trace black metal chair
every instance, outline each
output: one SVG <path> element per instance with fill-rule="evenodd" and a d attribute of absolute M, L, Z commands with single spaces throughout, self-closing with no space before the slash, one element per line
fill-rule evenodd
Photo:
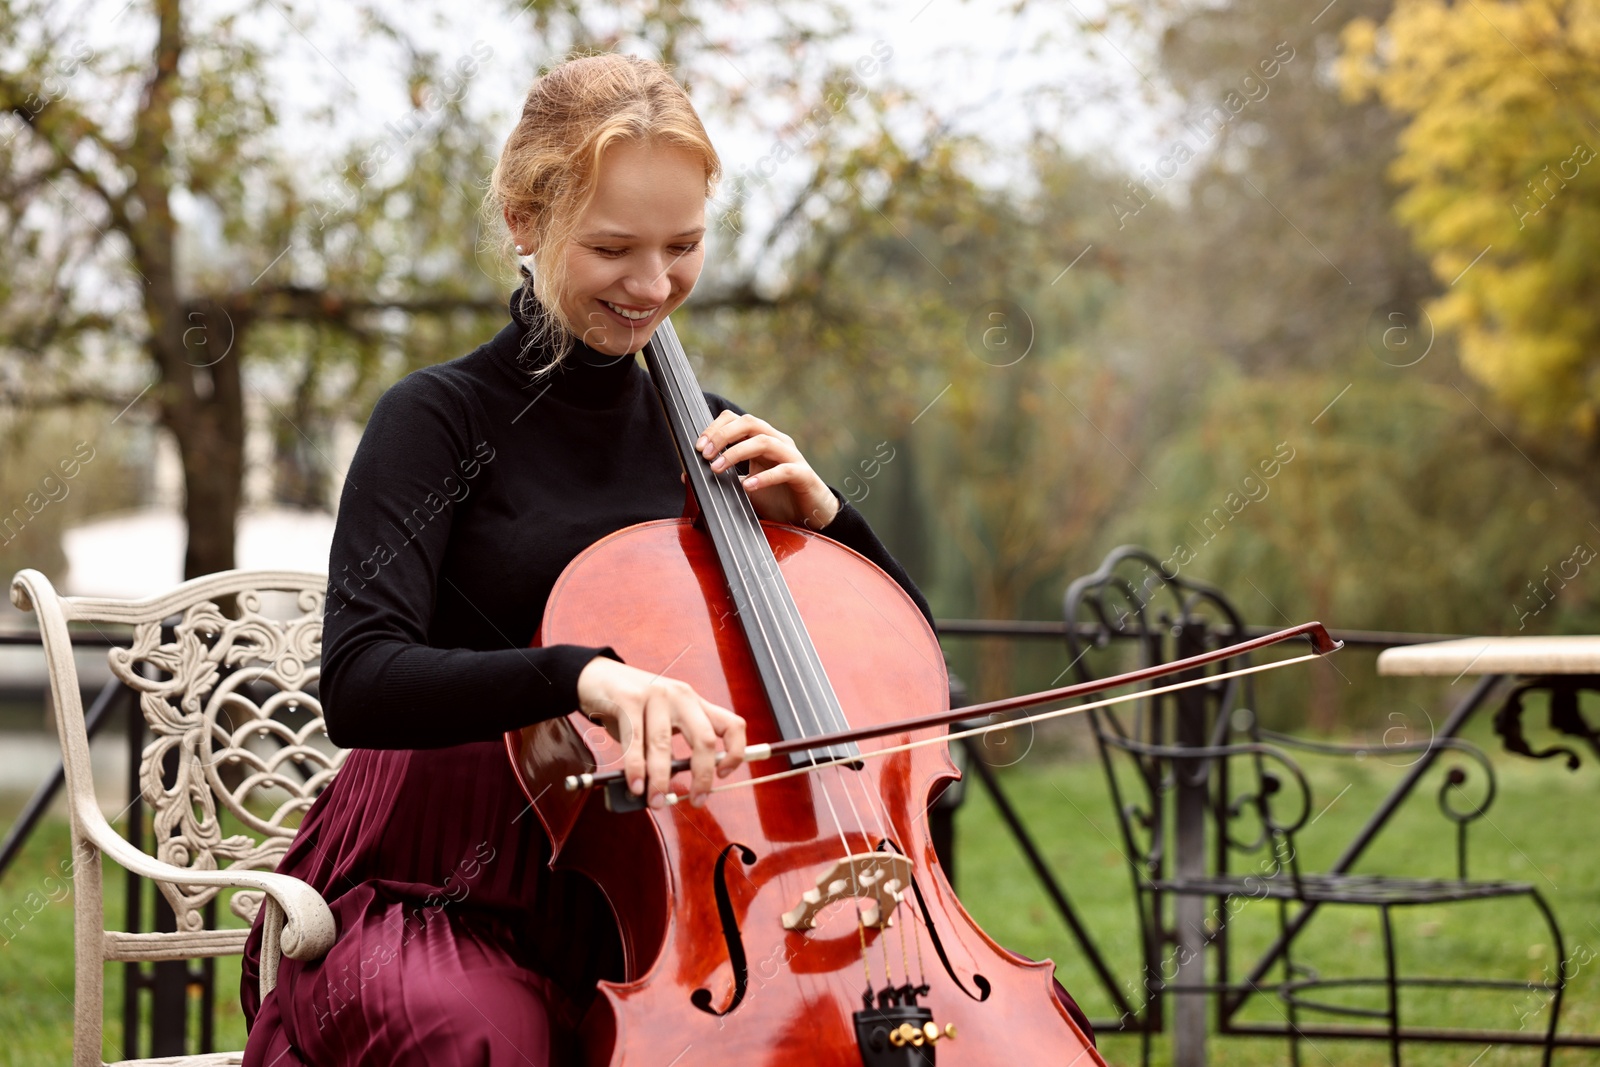
<path fill-rule="evenodd" d="M 1294 748 L 1326 755 L 1361 755 L 1367 748 L 1306 741 L 1260 727 L 1252 676 L 1218 678 L 1250 663 L 1246 654 L 1198 671 L 1150 683 L 1149 690 L 1202 675 L 1212 679 L 1199 686 L 1088 712 L 1117 814 L 1133 881 L 1140 934 L 1144 1004 L 1138 1023 L 1147 1064 L 1152 1034 L 1166 1029 L 1165 1000 L 1175 997 L 1174 1026 L 1205 1033 L 1207 1000 L 1214 1001 L 1216 1033 L 1287 1036 L 1292 1064 L 1300 1064 L 1300 1041 L 1317 1036 L 1386 1039 L 1392 1064 L 1400 1065 L 1402 1040 L 1475 1040 L 1482 1033 L 1401 1026 L 1400 989 L 1424 986 L 1544 991 L 1551 998 L 1545 1035 L 1521 1034 L 1519 1041 L 1541 1043 L 1549 1065 L 1565 981 L 1562 935 L 1543 896 L 1531 883 L 1467 878 L 1467 826 L 1487 811 L 1496 792 L 1492 765 L 1477 747 L 1455 738 L 1385 747 L 1384 753 L 1426 752 L 1431 744 L 1440 761 L 1439 805 L 1456 834 L 1457 869 L 1455 878 L 1421 878 L 1304 870 L 1295 840 L 1316 812 L 1306 775 L 1286 750 Z M 1138 667 L 1166 662 L 1237 643 L 1247 636 L 1239 614 L 1218 589 L 1167 572 L 1155 555 L 1126 545 L 1111 552 L 1096 572 L 1072 582 L 1064 597 L 1067 643 L 1077 675 L 1085 681 L 1112 670 L 1096 671 L 1112 646 L 1131 646 Z M 1558 962 L 1554 979 L 1542 983 L 1508 979 L 1402 976 L 1397 972 L 1392 911 L 1399 907 L 1527 896 L 1545 918 Z M 1296 937 L 1314 910 L 1324 904 L 1369 907 L 1378 911 L 1382 949 L 1382 972 L 1372 977 L 1325 978 L 1293 953 Z M 1276 901 L 1277 941 L 1246 975 L 1235 976 L 1229 956 L 1229 921 L 1246 900 Z M 1239 1022 L 1238 1015 L 1252 995 L 1276 992 L 1284 1026 Z M 1361 1007 L 1318 999 L 1320 992 L 1341 987 L 1379 987 L 1384 995 L 1381 1008 Z M 1306 1015 L 1342 1016 L 1358 1024 L 1307 1025 Z"/>

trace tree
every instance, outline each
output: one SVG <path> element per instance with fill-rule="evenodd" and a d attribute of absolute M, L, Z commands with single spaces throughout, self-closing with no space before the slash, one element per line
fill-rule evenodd
<path fill-rule="evenodd" d="M 1146 467 L 1166 492 L 1113 524 L 1117 538 L 1148 544 L 1185 576 L 1218 585 L 1251 622 L 1283 626 L 1315 618 L 1337 627 L 1451 634 L 1537 634 L 1592 631 L 1596 621 L 1591 570 L 1600 553 L 1600 509 L 1554 502 L 1548 485 L 1515 450 L 1494 447 L 1495 432 L 1459 390 L 1370 359 L 1352 381 L 1341 372 L 1282 373 L 1266 379 L 1220 374 L 1195 401 L 1198 418 L 1159 444 Z M 1261 680 L 1261 709 L 1271 721 L 1290 726 L 1304 707 L 1311 727 L 1322 734 L 1380 722 L 1396 707 L 1397 683 L 1376 678 L 1362 651 L 1352 649 L 1307 672 Z M 1427 685 L 1398 693 L 1432 701 L 1443 694 Z M 1326 401 L 1348 385 L 1348 393 L 1330 408 Z"/>
<path fill-rule="evenodd" d="M 1600 434 L 1600 199 L 1600 5 L 1590 0 L 1510 0 L 1498 3 L 1447 4 L 1431 0 L 1401 0 L 1381 28 L 1368 18 L 1352 22 L 1344 34 L 1343 82 L 1351 98 L 1374 96 L 1407 121 L 1391 176 L 1406 187 L 1396 211 L 1430 260 L 1444 291 L 1429 309 L 1438 327 L 1459 335 L 1462 365 L 1520 418 L 1531 437 L 1577 438 L 1580 454 L 1574 469 L 1593 498 L 1600 499 L 1600 478 L 1592 472 Z"/>
<path fill-rule="evenodd" d="M 492 307 L 483 284 L 472 288 L 424 273 L 427 255 L 398 258 L 369 235 L 403 197 L 417 210 L 440 212 L 420 251 L 451 249 L 457 258 L 470 253 L 471 230 L 448 225 L 472 218 L 448 186 L 374 181 L 355 158 L 347 161 L 352 194 L 345 205 L 320 204 L 299 163 L 283 154 L 264 47 L 243 34 L 241 12 L 208 17 L 180 0 L 155 0 L 150 10 L 150 48 L 144 55 L 103 55 L 81 40 L 69 41 L 70 23 L 42 4 L 0 3 L 0 113 L 9 114 L 1 204 L 9 269 L 0 303 L 9 368 L 5 399 L 26 407 L 100 402 L 116 413 L 148 394 L 158 421 L 173 434 L 182 460 L 188 537 L 184 571 L 191 576 L 233 566 L 233 522 L 240 505 L 246 392 L 260 385 L 246 377 L 246 364 L 273 361 L 272 328 L 290 324 L 343 337 L 367 368 L 389 331 L 376 324 L 381 314 L 440 317 Z M 459 104 L 440 91 L 437 59 L 418 50 L 412 85 L 417 107 L 449 111 Z M 153 378 L 145 390 L 117 373 L 116 359 L 131 349 L 141 355 Z M 452 145 L 446 122 L 432 125 L 427 139 L 448 160 L 480 145 Z M 328 358 L 310 337 L 309 359 Z M 141 13 L 121 14 L 130 29 Z"/>
<path fill-rule="evenodd" d="M 8 267 L 0 281 L 0 400 L 25 408 L 94 404 L 117 414 L 143 401 L 176 440 L 183 467 L 188 538 L 184 571 L 191 576 L 234 566 L 233 529 L 240 503 L 247 394 L 257 393 L 277 417 L 283 495 L 302 503 L 321 496 L 307 456 L 327 462 L 323 428 L 335 413 L 363 414 L 376 387 L 408 368 L 466 351 L 503 319 L 512 274 L 477 225 L 481 190 L 498 142 L 487 119 L 466 107 L 468 86 L 498 50 L 507 63 L 517 48 L 555 61 L 572 49 L 629 46 L 679 64 L 704 83 L 692 60 L 721 56 L 733 46 L 706 36 L 718 2 L 670 4 L 631 26 L 567 0 L 506 4 L 510 40 L 478 41 L 457 57 L 426 45 L 428 12 L 408 11 L 404 27 L 370 4 L 354 9 L 367 45 L 386 45 L 398 58 L 395 119 L 319 159 L 286 149 L 302 122 L 332 138 L 340 114 L 358 110 L 354 83 L 296 121 L 259 26 L 304 22 L 299 11 L 273 0 L 217 11 L 180 0 L 131 4 L 119 13 L 115 51 L 78 39 L 69 14 L 42 0 L 0 0 L 0 248 Z M 737 42 L 757 62 L 762 44 L 780 50 L 828 40 L 844 23 L 834 7 L 808 4 L 803 19 L 780 8 L 768 37 Z M 806 97 L 797 79 L 830 80 L 807 64 L 744 63 L 761 73 L 738 92 Z"/>

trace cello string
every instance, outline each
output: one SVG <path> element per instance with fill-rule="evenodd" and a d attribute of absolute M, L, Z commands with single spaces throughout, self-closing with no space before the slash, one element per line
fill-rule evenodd
<path fill-rule="evenodd" d="M 784 633 L 782 624 L 790 617 L 781 598 L 775 598 L 768 587 L 749 573 L 758 569 L 750 565 L 759 558 L 750 541 L 761 528 L 745 492 L 730 485 L 731 478 L 712 475 L 706 479 L 711 488 L 710 500 L 702 502 L 702 510 L 714 515 L 734 554 L 735 575 L 742 585 L 753 608 L 758 597 L 762 602 L 761 606 L 777 625 L 779 644 L 792 667 L 801 661 L 794 653 L 792 635 Z M 687 395 L 694 382 L 692 373 L 674 359 L 662 361 L 678 380 L 674 383 L 677 389 L 671 398 L 685 427 L 692 427 L 697 421 L 690 410 Z M 763 644 L 775 661 L 779 660 L 778 647 L 767 632 L 766 617 L 756 611 L 750 621 L 760 635 Z M 778 678 L 790 707 L 802 711 L 784 673 L 779 671 Z M 818 734 L 829 732 L 806 694 L 808 698 L 804 710 L 810 714 Z M 798 723 L 805 736 L 812 736 L 803 723 Z M 761 547 L 767 548 L 763 535 Z"/>
<path fill-rule="evenodd" d="M 718 511 L 719 526 L 745 558 L 737 561 L 743 570 L 756 572 L 754 579 L 747 572 L 739 575 L 748 593 L 753 591 L 752 604 L 758 596 L 775 625 L 782 649 L 795 672 L 803 703 L 795 699 L 780 671 L 791 708 L 806 713 L 818 734 L 830 732 L 817 705 L 817 696 L 827 688 L 825 678 L 819 676 L 815 654 L 802 655 L 810 640 L 796 614 L 792 598 L 778 595 L 773 586 L 782 579 L 746 491 L 731 484 L 731 477 L 708 479 L 717 497 L 710 510 Z M 672 360 L 662 360 L 677 380 L 678 395 L 673 398 L 685 426 L 693 426 L 696 420 L 689 417 L 687 396 L 695 383 L 680 348 Z M 760 614 L 752 620 L 774 658 L 778 655 Z M 848 728 L 848 722 L 840 720 L 833 707 L 827 706 L 827 718 L 833 722 L 835 730 Z M 846 784 L 843 792 L 858 823 L 861 819 Z M 803 722 L 796 721 L 805 735 L 812 736 Z M 805 685 L 807 673 L 811 676 L 811 686 Z M 842 840 L 847 856 L 850 850 L 847 842 Z M 675 331 L 669 339 L 676 342 Z"/>
<path fill-rule="evenodd" d="M 854 771 L 837 765 L 831 773 L 840 780 L 844 795 L 858 826 L 862 821 L 851 791 L 859 792 L 865 805 L 877 827 L 880 841 L 892 841 L 879 799 L 874 797 L 867 778 Z M 899 927 L 902 961 L 902 971 L 908 985 L 910 982 L 910 969 L 906 951 L 904 921 Z M 884 952 L 884 966 L 886 974 L 886 985 L 893 985 L 886 945 L 887 931 L 880 928 L 879 942 Z M 819 665 L 812 658 L 808 658 L 805 665 L 815 675 Z M 916 933 L 919 956 L 921 949 L 920 939 L 922 931 L 919 927 Z M 825 679 L 819 679 L 819 684 L 828 684 Z M 885 922 L 889 916 L 880 916 Z"/>
<path fill-rule="evenodd" d="M 811 655 L 795 655 L 795 646 L 806 647 L 793 631 L 805 635 L 791 598 L 778 595 L 772 587 L 778 581 L 777 566 L 747 493 L 728 484 L 730 478 L 710 478 L 711 491 L 703 509 L 715 519 L 735 552 L 734 560 L 741 572 L 735 577 L 743 583 L 753 605 L 758 597 L 777 628 L 780 642 L 796 672 L 805 707 L 795 704 L 781 669 L 778 677 L 795 710 L 804 712 L 819 733 L 829 732 L 817 703 L 823 704 L 835 730 L 849 728 L 834 703 L 817 697 L 829 688 L 813 650 Z M 698 420 L 690 417 L 688 396 L 694 384 L 691 370 L 686 376 L 677 358 L 661 361 L 676 380 L 677 392 L 669 397 L 683 426 L 692 428 Z M 855 866 L 850 867 L 863 965 L 871 988 L 870 969 L 866 961 L 865 923 Z M 890 838 L 880 805 L 874 801 L 866 782 L 857 777 L 855 788 L 860 790 L 884 841 Z M 843 854 L 850 855 L 851 851 L 825 778 L 817 781 L 840 837 Z M 862 824 L 848 776 L 842 768 L 834 768 L 833 775 L 840 778 L 845 798 L 857 826 Z M 894 985 L 884 930 L 878 936 L 887 986 Z M 751 622 L 772 655 L 777 655 L 763 618 L 758 614 Z M 903 922 L 899 931 L 903 969 L 908 984 L 910 979 Z M 917 932 L 919 961 L 921 950 L 921 928 Z M 799 724 L 803 734 L 810 734 L 803 722 Z"/>
<path fill-rule="evenodd" d="M 774 557 L 746 493 L 729 485 L 718 505 L 731 504 L 734 509 L 749 512 L 745 522 L 732 521 L 719 514 L 719 523 L 737 534 L 746 562 L 756 574 L 749 582 L 759 593 L 783 638 L 784 649 L 798 673 L 799 691 L 805 703 L 803 710 L 819 732 L 824 732 L 822 708 L 839 729 L 849 727 L 824 696 L 829 686 L 815 655 L 795 654 L 796 646 L 804 653 L 809 638 L 790 598 L 779 596 L 773 586 L 782 581 Z M 862 795 L 883 839 L 889 836 L 879 805 L 875 804 L 865 782 L 853 773 L 836 767 L 832 774 L 840 779 L 844 798 L 856 826 L 864 825 L 852 791 L 851 778 Z M 858 925 L 862 934 L 862 951 L 866 951 L 864 918 L 859 901 L 860 886 L 853 865 L 851 869 L 852 889 L 856 892 Z M 893 985 L 892 966 L 884 939 L 886 932 L 880 930 L 879 941 L 887 985 Z M 904 928 L 900 928 L 904 974 L 909 982 L 910 971 L 904 950 Z M 824 778 L 819 780 L 825 798 L 833 810 L 832 793 Z M 847 842 L 841 840 L 846 856 L 851 852 Z"/>
<path fill-rule="evenodd" d="M 1053 710 L 879 749 L 863 751 L 853 756 L 772 773 L 715 786 L 711 792 L 722 792 L 759 785 L 870 758 L 880 758 L 929 746 L 1076 714 L 1102 707 L 1129 702 L 1244 675 L 1291 666 L 1300 663 L 1324 658 L 1323 654 L 1311 653 L 1302 656 L 1249 667 L 1093 702 Z"/>
<path fill-rule="evenodd" d="M 759 547 L 751 545 L 761 529 L 758 522 L 730 523 L 719 514 L 719 521 L 737 531 L 747 559 L 753 561 L 758 574 L 755 582 L 781 628 L 785 622 L 803 631 L 803 624 L 796 623 L 792 601 L 773 594 L 761 579 L 771 574 L 770 568 L 761 566 L 769 560 L 776 563 L 762 534 Z M 876 802 L 866 781 L 854 772 L 847 772 L 843 767 L 834 767 L 832 774 L 840 779 L 844 797 L 856 825 L 862 825 L 862 817 L 852 791 L 859 791 L 884 841 L 890 838 L 880 803 Z M 828 684 L 815 656 L 795 656 L 792 661 L 802 672 L 801 682 L 809 679 L 812 684 L 809 689 L 802 684 L 801 691 L 807 704 L 805 710 L 812 722 L 822 729 L 822 716 L 816 706 L 816 695 Z M 885 931 L 881 930 L 878 938 L 887 985 L 894 985 Z M 909 984 L 911 971 L 905 941 L 905 930 L 903 921 L 898 931 L 902 958 L 902 973 Z M 857 914 L 862 950 L 866 952 L 864 918 L 858 903 Z M 826 798 L 832 798 L 825 779 L 818 779 Z M 859 892 L 855 869 L 851 867 L 852 888 Z M 921 951 L 921 927 L 916 930 L 919 959 Z M 838 716 L 829 708 L 828 718 L 838 721 Z M 740 491 L 736 499 L 743 499 L 748 505 L 748 497 Z M 790 651 L 790 643 L 785 641 L 785 651 Z M 848 729 L 848 720 L 839 725 Z"/>
<path fill-rule="evenodd" d="M 776 595 L 772 586 L 781 581 L 776 562 L 746 493 L 729 485 L 727 479 L 712 479 L 721 495 L 717 503 L 743 513 L 741 523 L 719 515 L 722 527 L 735 532 L 746 560 L 757 573 L 753 581 L 746 576 L 747 587 L 754 587 L 774 620 L 789 660 L 799 673 L 800 691 L 805 705 L 803 710 L 819 733 L 829 732 L 823 721 L 823 709 L 836 730 L 848 728 L 848 721 L 842 719 L 836 702 L 818 698 L 831 689 L 815 655 L 795 654 L 796 646 L 804 651 L 810 637 L 800 638 L 805 632 L 791 598 Z M 881 807 L 860 777 L 836 767 L 832 774 L 839 778 L 845 800 L 857 825 L 863 824 L 853 791 L 859 791 L 883 841 L 891 838 Z M 689 388 L 679 373 L 679 388 L 686 398 Z"/>
<path fill-rule="evenodd" d="M 880 927 L 877 941 L 882 959 L 886 980 L 886 987 L 893 987 L 895 984 L 893 980 L 889 955 L 886 943 L 888 939 L 886 930 Z M 885 920 L 886 916 L 879 914 L 880 921 Z M 909 981 L 909 973 L 906 977 Z"/>
<path fill-rule="evenodd" d="M 775 572 L 776 560 L 771 556 L 747 493 L 731 484 L 735 476 L 729 470 L 720 477 L 705 471 L 712 496 L 708 510 L 717 510 L 719 525 L 735 554 L 734 562 L 740 569 L 738 574 L 752 605 L 759 596 L 767 615 L 773 620 L 788 663 L 796 668 L 802 659 L 794 653 L 794 634 L 784 632 L 784 624 L 793 625 L 792 604 L 774 596 L 769 586 L 758 580 L 760 571 Z M 698 386 L 673 330 L 665 335 L 678 350 L 668 354 L 668 345 L 662 344 L 662 352 L 672 357 L 661 362 L 674 378 L 677 391 L 672 398 L 684 426 L 692 428 L 699 420 L 690 409 L 689 393 Z M 766 633 L 765 618 L 758 613 L 751 621 L 761 633 L 763 643 L 776 662 L 779 658 L 771 637 Z M 813 695 L 808 693 L 806 707 L 819 734 L 829 732 L 809 699 Z M 757 567 L 761 552 L 751 543 L 758 538 L 772 564 L 771 568 Z M 791 708 L 802 710 L 789 690 L 786 679 L 780 674 Z M 670 319 L 662 325 L 671 328 Z M 748 572 L 756 572 L 756 580 Z M 702 502 L 704 511 L 708 502 Z"/>
<path fill-rule="evenodd" d="M 873 989 L 873 984 L 870 971 L 870 959 L 865 938 L 865 925 L 858 907 L 858 932 L 860 943 L 861 958 L 867 985 L 869 1000 Z M 890 983 L 889 978 L 886 974 L 886 984 Z"/>
<path fill-rule="evenodd" d="M 742 513 L 743 522 L 722 521 L 724 528 L 731 528 L 739 537 L 746 560 L 754 564 L 758 573 L 754 584 L 783 638 L 784 650 L 790 654 L 790 662 L 800 671 L 801 692 L 805 701 L 804 710 L 819 732 L 827 732 L 818 703 L 822 704 L 837 730 L 849 728 L 836 701 L 818 700 L 819 695 L 832 691 L 813 648 L 810 655 L 794 655 L 795 645 L 805 651 L 810 641 L 791 597 L 777 596 L 771 587 L 783 580 L 747 493 L 730 485 L 728 479 L 711 479 L 722 493 L 721 502 Z M 859 791 L 882 840 L 891 840 L 881 803 L 861 777 L 836 766 L 832 773 L 838 779 L 856 825 L 864 826 L 853 793 Z M 826 788 L 825 779 L 818 779 L 831 806 L 831 790 Z M 684 396 L 688 395 L 690 385 L 682 383 L 680 374 L 679 387 Z M 852 889 L 859 889 L 852 867 Z M 674 358 L 674 371 L 679 369 Z"/>
<path fill-rule="evenodd" d="M 772 621 L 795 678 L 805 707 L 795 704 L 782 671 L 778 676 L 795 711 L 803 711 L 820 733 L 830 732 L 823 724 L 823 710 L 836 730 L 848 728 L 816 655 L 791 597 L 780 594 L 781 575 L 747 492 L 730 484 L 731 477 L 711 478 L 712 498 L 703 509 L 712 512 L 729 543 L 747 593 L 755 592 Z M 660 350 L 672 357 L 661 362 L 675 379 L 676 393 L 670 398 L 684 427 L 693 427 L 700 419 L 689 417 L 689 397 L 697 385 L 681 351 L 668 352 L 676 338 L 669 321 Z M 854 789 L 860 791 L 883 840 L 891 839 L 881 808 L 863 779 L 855 777 Z M 840 782 L 856 826 L 863 826 L 848 774 L 837 766 L 833 772 Z M 826 778 L 817 780 L 840 836 L 845 855 L 851 854 Z M 751 619 L 771 654 L 776 652 L 766 629 L 764 617 Z M 851 883 L 856 895 L 858 924 L 864 928 L 856 869 L 851 866 Z M 893 984 L 888 951 L 879 934 L 887 983 Z M 910 972 L 905 952 L 903 924 L 900 933 L 904 970 L 908 983 Z M 801 722 L 802 734 L 810 734 Z"/>
<path fill-rule="evenodd" d="M 901 921 L 896 924 L 899 928 L 899 937 L 902 960 L 903 972 L 907 977 L 907 984 L 910 984 L 910 976 L 911 972 L 906 941 L 905 928 L 908 920 L 903 915 Z M 919 985 L 921 976 L 919 971 Z M 896 896 L 901 892 L 897 890 Z"/>
<path fill-rule="evenodd" d="M 719 478 L 711 474 L 705 479 L 711 490 L 701 502 L 703 513 L 716 522 L 729 543 L 735 573 L 726 575 L 729 581 L 737 580 L 744 586 L 749 604 L 759 606 L 773 618 L 783 639 L 782 624 L 788 614 L 779 606 L 788 607 L 763 584 L 759 570 L 750 565 L 760 558 L 750 543 L 761 528 L 745 490 L 730 486 L 730 475 Z M 672 388 L 662 391 L 674 408 L 683 427 L 692 428 L 698 421 L 690 409 L 689 392 L 696 384 L 690 371 L 685 382 L 685 367 L 664 344 L 662 367 L 672 376 Z M 863 964 L 870 990 L 871 982 L 859 880 L 852 864 L 850 874 Z M 826 779 L 817 782 L 841 845 L 841 859 L 853 853 Z M 750 622 L 770 655 L 776 660 L 779 652 L 768 632 L 762 612 L 752 612 Z M 828 732 L 807 693 L 805 710 L 820 734 Z M 778 670 L 778 681 L 791 708 L 800 710 L 783 671 Z M 791 641 L 781 641 L 791 664 L 796 663 Z M 893 984 L 886 952 L 884 962 L 886 984 Z M 777 564 L 762 534 L 761 547 L 767 549 L 774 571 Z M 803 736 L 812 736 L 803 722 L 797 721 Z M 690 441 L 689 453 L 696 456 Z M 743 501 L 744 508 L 740 509 L 736 501 Z M 757 595 L 764 603 L 756 605 Z M 846 788 L 845 799 L 851 800 Z M 743 510 L 745 514 L 729 514 Z"/>
<path fill-rule="evenodd" d="M 726 491 L 728 478 L 707 477 L 713 489 L 701 503 L 703 512 L 708 516 L 708 521 L 715 520 L 731 547 L 737 546 L 750 556 L 748 540 L 739 536 L 740 523 L 728 511 L 730 493 Z M 688 383 L 684 381 L 687 360 L 678 353 L 672 353 L 670 345 L 662 344 L 662 368 L 668 372 L 670 389 L 664 390 L 668 402 L 672 403 L 684 428 L 693 427 L 697 421 L 689 408 L 688 393 L 693 381 L 691 372 Z M 851 854 L 845 830 L 825 781 L 820 781 L 820 790 L 845 857 Z M 753 612 L 750 621 L 770 655 L 777 659 L 777 651 L 768 633 L 761 612 Z M 750 575 L 745 571 L 746 563 L 735 555 L 733 573 L 726 576 L 730 581 L 736 578 L 743 584 L 752 604 L 755 598 L 749 594 L 752 586 Z M 851 877 L 858 922 L 864 926 L 864 916 L 861 911 L 859 885 L 853 865 Z M 778 680 L 791 707 L 796 705 L 783 672 L 778 671 Z M 745 520 L 744 525 L 747 529 L 754 517 L 754 511 L 741 487 L 737 495 L 750 508 L 748 516 L 736 516 Z M 764 588 L 762 599 L 769 601 L 764 607 L 778 617 Z M 820 733 L 826 732 L 813 712 Z M 676 342 L 675 332 L 669 334 L 671 341 Z M 800 726 L 804 735 L 808 736 L 803 722 Z M 692 443 L 688 450 L 693 455 Z"/>
<path fill-rule="evenodd" d="M 779 571 L 747 493 L 731 483 L 733 479 L 712 477 L 711 481 L 723 504 L 741 520 L 727 525 L 739 542 L 747 562 L 759 577 L 750 587 L 760 594 L 783 642 L 790 663 L 803 683 L 805 673 L 811 674 L 812 688 L 802 688 L 807 711 L 820 734 L 848 728 L 848 724 L 840 719 L 836 707 L 822 700 L 832 727 L 831 731 L 818 708 L 818 695 L 827 690 L 825 679 L 819 675 L 816 654 L 802 655 L 810 643 L 791 597 L 777 594 L 775 586 L 782 581 Z M 673 369 L 679 379 L 679 390 L 686 396 L 695 383 L 685 357 L 680 361 L 674 357 Z M 670 340 L 676 344 L 676 334 L 672 330 Z M 692 420 L 685 419 L 686 425 L 693 425 Z M 675 356 L 681 355 L 681 344 Z"/>
<path fill-rule="evenodd" d="M 924 969 L 921 938 L 924 926 L 928 925 L 928 919 L 911 902 L 911 898 L 906 898 L 904 902 L 912 915 L 919 923 L 916 935 L 913 939 L 916 950 L 918 984 L 922 986 L 927 985 Z M 904 888 L 900 892 L 904 894 Z"/>
<path fill-rule="evenodd" d="M 836 700 L 827 700 L 832 691 L 791 598 L 780 594 L 781 573 L 747 493 L 725 478 L 713 483 L 721 494 L 716 503 L 719 525 L 737 536 L 747 566 L 756 573 L 754 579 L 743 576 L 764 602 L 775 623 L 785 652 L 790 654 L 790 663 L 797 670 L 800 693 L 805 703 L 803 710 L 820 732 L 826 732 L 821 708 L 837 729 L 848 729 L 848 721 L 843 719 Z M 850 783 L 853 777 L 884 840 L 890 837 L 879 805 L 873 799 L 863 780 L 836 767 L 832 773 L 842 779 L 843 795 L 857 826 L 863 825 Z M 863 952 L 866 948 L 864 915 L 861 910 L 856 868 L 850 869 Z M 887 985 L 893 985 L 892 970 L 884 933 L 880 932 L 879 939 Z M 818 780 L 837 826 L 839 820 L 825 779 Z M 910 971 L 904 950 L 904 927 L 900 931 L 904 975 L 909 983 Z M 743 513 L 741 523 L 720 510 L 724 506 Z M 848 856 L 850 847 L 841 834 L 841 845 Z M 680 383 L 685 396 L 689 387 Z"/>
<path fill-rule="evenodd" d="M 852 792 L 859 792 L 877 827 L 881 840 L 889 840 L 891 836 L 879 804 L 863 779 L 853 772 L 847 775 L 840 767 L 833 772 L 839 778 L 846 800 L 857 823 L 862 823 L 860 812 L 857 808 Z M 816 655 L 798 657 L 797 666 L 810 676 L 811 688 L 807 693 L 808 700 L 816 694 L 831 690 L 831 685 Z M 792 600 L 785 602 L 779 598 L 787 626 L 804 633 L 804 622 L 799 617 Z M 842 717 L 842 706 L 836 715 L 834 706 L 827 706 L 828 718 L 839 722 L 842 729 L 849 729 L 848 720 Z M 821 714 L 814 709 L 810 709 L 813 722 L 821 724 Z"/>

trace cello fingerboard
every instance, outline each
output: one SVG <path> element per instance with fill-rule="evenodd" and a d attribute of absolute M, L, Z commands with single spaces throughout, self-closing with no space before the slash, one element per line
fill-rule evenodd
<path fill-rule="evenodd" d="M 661 323 L 644 350 L 646 364 L 659 394 L 679 456 L 712 541 L 767 698 L 784 739 L 799 739 L 849 729 L 845 716 L 754 510 L 734 468 L 715 473 L 693 445 L 712 420 L 707 403 L 669 318 Z M 853 743 L 789 755 L 792 766 L 850 758 L 859 752 Z"/>

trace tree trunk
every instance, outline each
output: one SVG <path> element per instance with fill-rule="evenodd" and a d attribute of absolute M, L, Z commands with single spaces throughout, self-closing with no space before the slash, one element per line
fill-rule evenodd
<path fill-rule="evenodd" d="M 230 355 L 208 368 L 191 367 L 194 395 L 181 426 L 167 421 L 178 440 L 185 482 L 184 512 L 187 528 L 184 574 L 186 579 L 235 567 L 235 528 L 243 483 L 244 427 L 240 365 L 237 356 Z"/>
<path fill-rule="evenodd" d="M 278 503 L 306 509 L 319 510 L 327 508 L 330 494 L 329 478 L 325 460 L 316 442 L 327 438 L 322 431 L 324 421 L 317 411 L 316 396 L 319 380 L 317 361 L 313 358 L 308 359 L 306 369 L 297 385 L 288 417 L 275 420 L 274 453 L 273 499 Z"/>
<path fill-rule="evenodd" d="M 239 500 L 240 463 L 221 458 L 231 445 L 207 427 L 204 434 L 194 435 L 215 441 L 214 448 L 203 445 L 182 450 L 185 485 L 184 514 L 188 530 L 183 574 L 186 579 L 234 568 L 235 526 Z"/>
<path fill-rule="evenodd" d="M 234 528 L 241 490 L 243 467 L 242 381 L 235 343 L 245 324 L 233 322 L 222 308 L 208 301 L 190 307 L 177 289 L 177 224 L 170 205 L 174 177 L 169 158 L 179 65 L 184 46 L 180 0 L 156 0 L 157 31 L 153 54 L 153 70 L 135 119 L 135 130 L 125 158 L 133 177 L 130 193 L 139 210 L 125 221 L 136 264 L 145 283 L 144 308 L 149 334 L 145 345 L 160 374 L 159 418 L 177 439 L 185 483 L 184 509 L 188 530 L 184 572 L 186 579 L 234 567 Z"/>
<path fill-rule="evenodd" d="M 978 639 L 978 668 L 975 683 L 975 702 L 999 699 L 1014 693 L 1015 637 L 985 637 Z M 987 576 L 980 576 L 977 585 L 979 617 L 986 619 L 1010 620 L 1016 617 L 1020 597 L 1004 575 L 991 573 Z"/>

